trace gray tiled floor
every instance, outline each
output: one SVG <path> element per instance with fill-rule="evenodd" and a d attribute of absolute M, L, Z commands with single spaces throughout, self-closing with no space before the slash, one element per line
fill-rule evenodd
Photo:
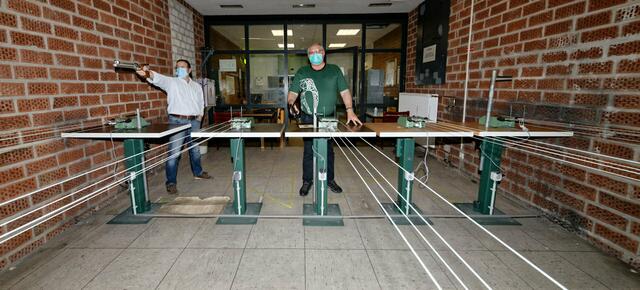
<path fill-rule="evenodd" d="M 104 224 L 128 205 L 128 197 L 122 196 L 116 203 L 68 230 L 8 271 L 0 274 L 0 288 L 33 289 L 288 289 L 436 289 L 423 264 L 444 289 L 462 289 L 460 284 L 411 226 L 402 225 L 398 227 L 415 250 L 415 256 L 388 220 L 379 218 L 344 219 L 344 227 L 303 227 L 301 219 L 260 219 L 256 225 L 218 225 L 214 218 L 158 218 L 145 225 L 115 225 Z M 520 218 L 521 226 L 489 226 L 488 229 L 567 287 L 574 289 L 640 289 L 640 277 L 614 258 L 606 256 L 575 235 L 542 218 Z M 554 289 L 551 282 L 470 222 L 460 218 L 432 218 L 433 226 L 464 259 L 474 271 L 495 289 Z M 296 193 L 300 185 L 301 147 L 292 146 L 287 148 L 261 151 L 254 147 L 247 147 L 247 168 L 248 202 L 263 201 L 262 215 L 301 215 L 303 203 L 313 203 L 312 196 L 300 197 Z M 217 151 L 212 147 L 204 157 L 204 167 L 216 179 L 207 181 L 192 179 L 186 157 L 182 159 L 178 182 L 180 196 L 231 196 L 231 177 L 228 147 Z M 329 201 L 340 205 L 343 215 L 383 215 L 375 200 L 340 152 L 336 150 L 336 179 L 346 191 L 342 194 L 330 194 Z M 469 202 L 474 199 L 477 186 L 453 170 L 430 160 L 431 175 L 428 184 L 449 201 Z M 471 290 L 482 288 L 481 282 L 429 228 L 423 225 L 418 228 L 437 250 L 439 255 Z M 452 215 L 456 212 L 444 201 L 416 184 L 414 202 L 425 214 Z M 397 171 L 387 160 L 370 149 L 360 147 L 391 183 L 395 184 Z M 163 172 L 149 175 L 150 197 L 154 201 L 165 197 Z M 497 202 L 498 207 L 512 214 L 532 214 L 531 210 L 500 196 Z M 385 203 L 389 200 L 369 176 L 365 176 L 376 196 Z M 383 150 L 391 156 L 392 148 L 388 147 Z M 384 185 L 394 197 L 396 192 Z"/>

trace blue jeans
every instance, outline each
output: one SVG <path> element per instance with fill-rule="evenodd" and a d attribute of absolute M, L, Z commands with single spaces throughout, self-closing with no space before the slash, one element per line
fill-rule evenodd
<path fill-rule="evenodd" d="M 178 153 L 184 144 L 188 147 L 195 145 L 197 143 L 192 143 L 191 134 L 192 131 L 199 131 L 200 127 L 200 120 L 191 120 L 179 118 L 169 115 L 169 124 L 182 125 L 187 124 L 191 124 L 191 128 L 172 135 L 169 140 L 170 144 L 169 145 L 168 154 L 169 158 L 166 163 L 166 177 L 167 179 L 166 184 L 177 184 L 177 173 L 181 153 Z M 201 158 L 199 146 L 193 146 L 189 151 L 191 169 L 195 177 L 202 174 L 203 170 L 201 166 Z M 186 136 L 186 138 L 182 139 L 181 138 Z M 176 157 L 171 155 L 176 154 Z"/>

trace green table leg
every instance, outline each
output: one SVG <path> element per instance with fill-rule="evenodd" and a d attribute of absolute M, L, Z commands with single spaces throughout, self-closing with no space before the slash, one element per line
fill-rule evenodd
<path fill-rule="evenodd" d="M 132 210 L 134 214 L 144 213 L 150 210 L 151 206 L 146 193 L 145 176 L 143 173 L 144 167 L 144 143 L 142 139 L 126 139 L 124 142 L 125 157 L 132 157 L 126 160 L 126 165 L 129 172 L 137 175 L 129 182 L 132 189 L 131 195 L 132 201 Z"/>
<path fill-rule="evenodd" d="M 245 214 L 247 205 L 246 204 L 246 184 L 245 179 L 244 144 L 244 140 L 240 138 L 241 139 L 231 139 L 231 152 L 233 159 L 233 182 L 234 196 L 233 207 L 236 214 L 240 215 Z"/>
<path fill-rule="evenodd" d="M 307 217 L 303 219 L 303 226 L 344 226 L 341 211 L 338 204 L 328 204 L 327 192 L 328 194 L 327 178 L 328 138 L 314 138 L 312 147 L 314 158 L 313 164 L 314 168 L 314 204 L 303 204 L 303 215 Z"/>
<path fill-rule="evenodd" d="M 412 213 L 409 203 L 411 203 L 412 198 L 413 176 L 413 163 L 415 146 L 415 142 L 413 138 L 397 138 L 396 155 L 399 159 L 400 168 L 398 170 L 398 192 L 402 195 L 398 197 L 397 202 L 401 210 L 404 214 L 408 214 Z"/>
<path fill-rule="evenodd" d="M 323 216 L 327 214 L 327 163 L 328 139 L 324 138 L 314 138 L 313 141 L 315 176 L 315 181 L 314 185 L 315 191 L 315 205 L 314 205 L 316 214 Z"/>
<path fill-rule="evenodd" d="M 491 178 L 491 173 L 500 171 L 499 167 L 503 149 L 502 142 L 496 141 L 491 141 L 483 140 L 481 146 L 481 151 L 484 158 L 482 165 L 482 169 L 478 194 L 478 198 L 474 203 L 474 209 L 483 214 L 490 214 L 491 211 L 492 199 L 494 195 L 492 189 L 494 181 Z"/>

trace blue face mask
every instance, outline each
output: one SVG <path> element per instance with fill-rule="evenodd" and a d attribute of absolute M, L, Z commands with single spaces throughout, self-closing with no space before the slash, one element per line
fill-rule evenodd
<path fill-rule="evenodd" d="M 184 78 L 184 77 L 188 76 L 188 73 L 186 68 L 179 67 L 177 68 L 176 69 L 176 77 L 180 78 Z"/>
<path fill-rule="evenodd" d="M 322 64 L 323 60 L 323 57 L 321 53 L 314 53 L 310 55 L 309 56 L 309 60 L 312 65 L 318 65 Z"/>

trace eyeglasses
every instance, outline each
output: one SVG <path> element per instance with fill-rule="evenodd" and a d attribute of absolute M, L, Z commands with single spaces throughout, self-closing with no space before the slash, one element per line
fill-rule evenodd
<path fill-rule="evenodd" d="M 308 54 L 321 53 L 325 52 L 324 51 L 324 49 L 315 49 L 313 50 L 308 50 Z"/>

